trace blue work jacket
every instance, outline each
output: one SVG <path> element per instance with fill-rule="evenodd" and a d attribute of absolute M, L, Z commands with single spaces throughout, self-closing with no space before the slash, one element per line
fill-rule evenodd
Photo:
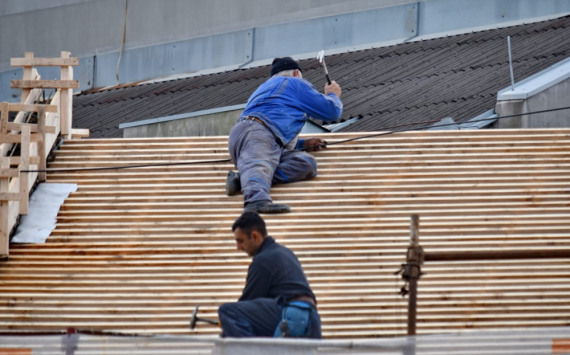
<path fill-rule="evenodd" d="M 284 147 L 298 135 L 308 118 L 311 117 L 325 121 L 334 121 L 339 119 L 342 113 L 343 106 L 341 100 L 333 92 L 326 95 L 319 93 L 311 83 L 304 79 L 293 77 L 276 76 L 269 79 L 254 92 L 249 99 L 240 119 L 241 120 L 248 116 L 254 116 L 263 121 L 266 125 L 281 142 Z"/>

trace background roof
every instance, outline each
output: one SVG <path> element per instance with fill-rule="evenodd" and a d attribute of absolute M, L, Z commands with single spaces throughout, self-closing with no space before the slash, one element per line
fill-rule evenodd
<path fill-rule="evenodd" d="M 555 20 L 408 43 L 392 46 L 332 55 L 326 58 L 330 74 L 343 88 L 344 111 L 341 121 L 361 115 L 364 119 L 343 129 L 345 131 L 374 131 L 415 122 L 438 121 L 448 115 L 460 123 L 495 107 L 497 92 L 510 84 L 506 36 L 512 35 L 515 80 L 519 81 L 568 57 L 570 49 L 570 16 Z M 149 84 L 125 87 L 79 95 L 74 98 L 74 127 L 91 129 L 91 138 L 108 137 L 123 137 L 118 125 L 122 123 L 244 103 L 255 89 L 269 77 L 269 65 L 259 67 Z M 317 61 L 312 59 L 301 61 L 305 77 L 320 89 L 324 84 L 324 75 Z"/>

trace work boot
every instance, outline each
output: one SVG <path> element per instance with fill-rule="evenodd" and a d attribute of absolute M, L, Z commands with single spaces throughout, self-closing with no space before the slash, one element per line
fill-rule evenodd
<path fill-rule="evenodd" d="M 241 186 L 240 177 L 239 173 L 236 173 L 232 171 L 229 171 L 227 176 L 226 185 L 226 193 L 228 196 L 232 196 L 241 191 Z"/>
<path fill-rule="evenodd" d="M 247 204 L 244 209 L 244 212 L 255 212 L 259 214 L 273 214 L 288 213 L 292 211 L 289 206 L 285 204 L 275 204 L 268 200 L 261 200 L 259 201 L 254 201 Z"/>

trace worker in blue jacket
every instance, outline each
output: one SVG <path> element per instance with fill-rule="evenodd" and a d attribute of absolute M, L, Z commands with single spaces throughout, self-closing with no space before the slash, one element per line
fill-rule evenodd
<path fill-rule="evenodd" d="M 238 250 L 243 251 L 253 258 L 248 270 L 245 287 L 238 302 L 223 304 L 218 311 L 219 319 L 222 329 L 222 337 L 292 337 L 321 338 L 321 322 L 316 307 L 316 301 L 300 263 L 292 251 L 276 242 L 272 237 L 268 236 L 265 223 L 259 215 L 253 212 L 244 212 L 235 222 L 232 227 Z"/>
<path fill-rule="evenodd" d="M 289 57 L 274 59 L 271 69 L 271 78 L 261 85 L 251 96 L 238 122 L 233 128 L 229 137 L 229 151 L 233 162 L 240 173 L 229 172 L 226 183 L 226 193 L 230 196 L 241 190 L 244 195 L 244 211 L 253 211 L 259 213 L 283 213 L 290 212 L 289 206 L 282 204 L 274 204 L 269 193 L 270 187 L 275 184 L 287 183 L 309 179 L 317 176 L 317 162 L 313 156 L 303 151 L 294 150 L 301 148 L 316 147 L 311 150 L 320 150 L 327 143 L 321 138 L 298 139 L 298 135 L 306 121 L 311 117 L 325 121 L 333 121 L 339 119 L 342 112 L 341 87 L 335 82 L 325 85 L 324 94 L 319 93 L 312 84 L 303 78 L 301 68 L 298 63 Z"/>

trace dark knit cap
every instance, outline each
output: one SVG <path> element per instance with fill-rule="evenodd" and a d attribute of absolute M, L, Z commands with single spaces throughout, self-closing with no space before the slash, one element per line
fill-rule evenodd
<path fill-rule="evenodd" d="M 272 76 L 282 71 L 289 70 L 297 69 L 301 71 L 302 71 L 301 67 L 299 65 L 293 58 L 289 57 L 283 57 L 281 58 L 275 58 L 272 63 L 271 73 L 271 77 Z"/>

